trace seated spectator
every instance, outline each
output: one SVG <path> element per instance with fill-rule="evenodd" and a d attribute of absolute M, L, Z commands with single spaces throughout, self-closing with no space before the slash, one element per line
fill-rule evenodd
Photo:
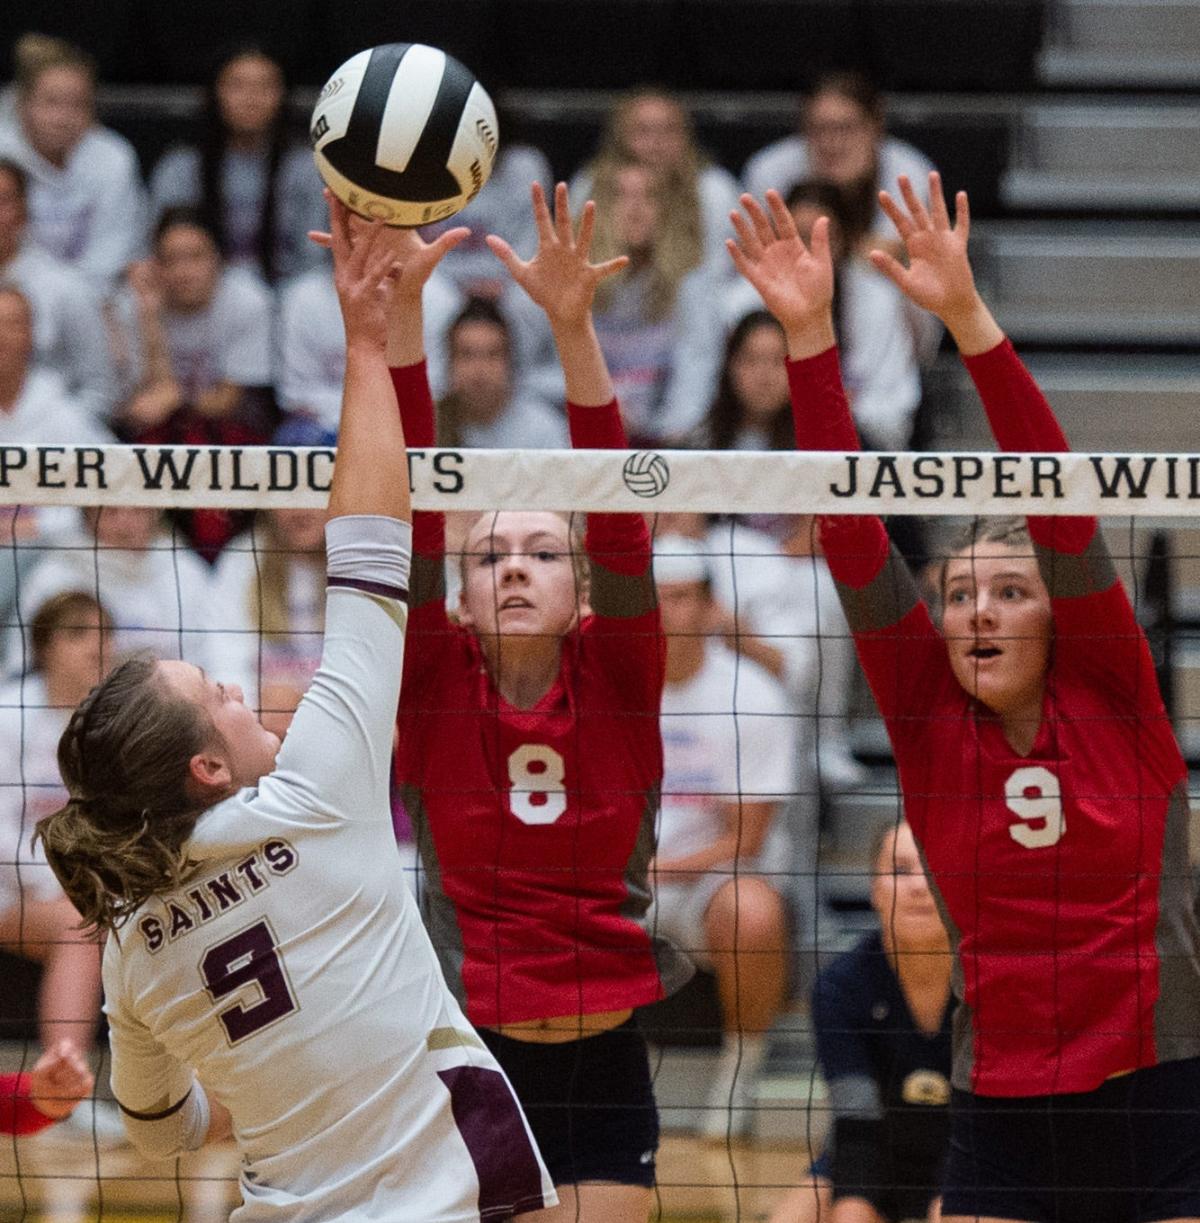
<path fill-rule="evenodd" d="M 549 197 L 553 192 L 553 175 L 547 159 L 539 149 L 523 141 L 515 117 L 498 106 L 500 146 L 490 178 L 475 199 L 451 219 L 421 229 L 422 236 L 429 241 L 445 230 L 462 224 L 471 230 L 470 236 L 443 258 L 438 271 L 452 280 L 463 297 L 486 297 L 494 300 L 508 293 L 511 283 L 493 257 L 484 240 L 489 233 L 503 237 L 523 260 L 531 257 L 537 247 L 537 232 L 529 205 L 530 185 L 537 181 Z"/>
<path fill-rule="evenodd" d="M 938 913 L 912 833 L 906 823 L 885 830 L 873 845 L 871 902 L 880 926 L 822 969 L 813 988 L 812 1016 L 816 1031 L 818 1060 L 828 1086 L 834 1124 L 824 1150 L 811 1166 L 807 1180 L 786 1197 L 771 1216 L 771 1223 L 896 1223 L 910 1219 L 938 1219 L 938 1195 L 949 1136 L 952 996 L 949 942 Z"/>
<path fill-rule="evenodd" d="M 701 547 L 681 536 L 660 537 L 655 546 L 655 573 L 667 651 L 661 721 L 664 756 L 664 771 L 654 871 L 655 907 L 652 916 L 655 930 L 716 972 L 724 1028 L 722 1050 L 701 1129 L 706 1138 L 717 1140 L 744 1135 L 750 1121 L 751 1091 L 765 1052 L 766 1034 L 786 999 L 788 951 L 787 919 L 777 879 L 787 866 L 787 845 L 775 817 L 796 786 L 793 722 L 783 688 L 751 660 L 738 657 L 709 636 L 721 612 L 713 600 L 711 576 Z"/>
<path fill-rule="evenodd" d="M 321 661 L 326 583 L 324 537 L 326 511 L 314 509 L 268 510 L 250 531 L 234 539 L 221 554 L 212 575 L 212 601 L 218 611 L 211 651 L 213 675 L 242 689 L 246 703 L 261 712 L 263 725 L 282 738 Z"/>
<path fill-rule="evenodd" d="M 838 330 L 843 375 L 854 418 L 866 449 L 903 450 L 910 445 L 922 391 L 919 366 L 904 295 L 850 248 L 845 238 L 849 222 L 843 197 L 829 185 L 806 180 L 793 187 L 785 200 L 806 243 L 817 217 L 828 216 L 835 277 L 834 307 Z M 730 320 L 742 317 L 748 311 L 762 311 L 763 303 L 749 282 L 743 281 L 726 295 L 725 306 Z M 781 361 L 776 380 L 786 394 L 786 382 Z"/>
<path fill-rule="evenodd" d="M 847 247 L 864 255 L 871 246 L 895 244 L 895 231 L 877 203 L 879 189 L 894 189 L 898 175 L 907 174 L 915 184 L 925 184 L 933 164 L 914 146 L 886 134 L 884 98 L 863 76 L 852 72 L 837 72 L 820 77 L 803 102 L 799 132 L 765 147 L 749 159 L 741 176 L 748 192 L 760 197 L 771 187 L 785 197 L 797 183 L 814 178 L 835 185 L 845 197 L 848 219 L 844 236 Z"/>
<path fill-rule="evenodd" d="M 633 445 L 663 445 L 683 440 L 694 430 L 715 390 L 721 335 L 721 323 L 709 274 L 700 265 L 704 253 L 695 233 L 687 232 L 670 196 L 664 176 L 632 159 L 598 165 L 594 189 L 597 220 L 591 256 L 600 261 L 620 256 L 628 259 L 627 271 L 600 284 L 595 301 L 596 328 Z"/>
<path fill-rule="evenodd" d="M 726 646 L 756 663 L 786 687 L 796 723 L 797 755 L 813 762 L 815 784 L 826 790 L 848 789 L 861 781 L 864 773 L 852 754 L 848 732 L 849 701 L 858 664 L 832 578 L 823 560 L 809 546 L 812 518 L 778 515 L 765 525 L 782 529 L 784 541 L 752 524 L 756 516 L 722 520 L 695 513 L 658 514 L 655 526 L 656 536 L 679 535 L 701 547 L 712 583 L 715 609 L 722 609 L 710 628 L 723 635 Z M 797 807 L 790 813 L 792 838 L 800 857 L 816 857 L 814 791 L 798 795 Z M 796 891 L 792 898 L 804 915 L 811 916 L 809 897 Z"/>
<path fill-rule="evenodd" d="M 336 435 L 339 425 L 346 359 L 343 327 L 330 265 L 323 263 L 292 280 L 281 290 L 278 357 L 280 406 L 287 414 L 308 417 Z M 425 347 L 432 391 L 438 396 L 446 389 L 446 332 L 464 305 L 460 293 L 439 265 L 426 283 L 423 304 L 425 324 Z"/>
<path fill-rule="evenodd" d="M 194 209 L 171 209 L 163 215 L 156 228 L 153 259 L 132 269 L 128 287 L 116 301 L 124 340 L 125 381 L 129 391 L 118 420 L 123 431 L 130 439 L 146 444 L 251 445 L 267 442 L 276 419 L 272 383 L 272 297 L 254 275 L 242 269 L 223 267 L 214 235 Z M 181 518 L 196 551 L 210 561 L 247 520 L 246 515 L 222 510 L 194 510 Z"/>
<path fill-rule="evenodd" d="M 151 194 L 156 216 L 181 205 L 196 208 L 215 237 L 222 254 L 232 265 L 254 271 L 269 283 L 295 275 L 318 262 L 319 252 L 306 240 L 308 231 L 325 229 L 327 217 L 321 185 L 308 145 L 291 137 L 287 111 L 287 89 L 281 64 L 259 48 L 246 45 L 224 56 L 208 83 L 198 145 L 169 150 L 158 163 L 151 179 Z"/>
<path fill-rule="evenodd" d="M 115 372 L 100 298 L 84 275 L 44 250 L 28 237 L 27 174 L 13 161 L 0 159 L 0 283 L 14 285 L 26 295 L 32 308 L 34 353 L 38 364 L 57 373 L 76 402 L 97 419 L 106 420 L 116 403 Z"/>
<path fill-rule="evenodd" d="M 510 326 L 499 308 L 487 299 L 471 299 L 452 325 L 448 334 L 449 368 L 449 390 L 438 406 L 440 445 L 457 447 L 514 448 L 570 448 L 570 440 L 565 415 L 546 406 L 541 399 L 521 389 L 516 374 Z"/>
<path fill-rule="evenodd" d="M 32 642 L 25 631 L 46 601 L 65 591 L 88 590 L 101 600 L 112 618 L 115 651 L 120 655 L 143 648 L 166 660 L 180 658 L 208 669 L 211 615 L 209 572 L 203 562 L 162 525 L 157 509 L 107 506 L 84 509 L 74 530 L 44 552 L 21 582 L 14 609 L 8 616 L 7 666 L 24 671 L 32 654 Z"/>
<path fill-rule="evenodd" d="M 57 744 L 72 711 L 109 670 L 111 619 L 94 597 L 80 590 L 68 590 L 42 603 L 30 626 L 32 655 L 29 673 L 0 685 L 0 918 L 0 943 L 6 950 L 44 965 L 38 1002 L 39 1035 L 46 1050 L 64 1042 L 81 1051 L 91 1049 L 100 1015 L 100 954 L 94 940 L 80 935 L 78 914 L 63 892 L 39 848 L 30 846 L 36 821 L 62 807 L 66 795 L 57 764 Z"/>
<path fill-rule="evenodd" d="M 732 278 L 734 270 L 723 245 L 732 232 L 728 214 L 738 208 L 739 184 L 732 174 L 709 160 L 697 144 L 691 116 L 679 100 L 664 90 L 643 87 L 625 94 L 610 111 L 596 159 L 577 173 L 571 183 L 571 205 L 578 209 L 593 194 L 596 177 L 603 174 L 603 163 L 621 164 L 630 160 L 663 174 L 667 198 L 681 230 L 698 236 L 702 249 L 702 262 L 719 277 Z"/>
<path fill-rule="evenodd" d="M 28 176 L 28 201 L 32 234 L 39 246 L 85 275 L 98 293 L 106 298 L 127 266 L 140 255 L 144 240 L 146 202 L 136 155 L 128 140 L 94 122 L 95 66 L 90 57 L 70 44 L 39 35 L 28 35 L 19 40 L 16 51 L 16 105 L 13 115 L 0 123 L 0 155 L 17 163 Z"/>
<path fill-rule="evenodd" d="M 94 1088 L 94 1077 L 81 1056 L 69 1042 L 61 1042 L 41 1055 L 29 1073 L 0 1074 L 0 1133 L 19 1135 L 33 1134 L 71 1115 L 80 1102 L 90 1096 Z"/>

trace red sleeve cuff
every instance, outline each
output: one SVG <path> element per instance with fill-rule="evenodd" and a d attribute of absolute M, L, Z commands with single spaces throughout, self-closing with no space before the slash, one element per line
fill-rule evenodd
<path fill-rule="evenodd" d="M 1010 340 L 1006 337 L 991 349 L 979 354 L 961 357 L 962 362 L 973 378 L 994 376 L 1011 368 L 1013 361 L 1019 360 Z"/>
<path fill-rule="evenodd" d="M 785 361 L 793 410 L 793 421 L 797 447 L 803 450 L 857 451 L 860 445 L 841 378 L 839 352 L 836 345 L 811 358 Z"/>
<path fill-rule="evenodd" d="M 435 430 L 434 407 L 429 386 L 426 361 L 422 360 L 414 364 L 389 368 L 404 427 L 406 446 L 422 448 L 435 445 Z"/>
<path fill-rule="evenodd" d="M 588 406 L 568 403 L 567 412 L 572 446 L 581 449 L 626 449 L 628 443 L 616 398 L 606 404 L 598 406 Z"/>

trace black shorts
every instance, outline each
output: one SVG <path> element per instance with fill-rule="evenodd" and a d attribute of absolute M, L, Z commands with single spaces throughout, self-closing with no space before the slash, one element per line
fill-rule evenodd
<path fill-rule="evenodd" d="M 479 1033 L 508 1076 L 525 1113 L 552 1180 L 556 1186 L 598 1181 L 650 1187 L 654 1184 L 659 1124 L 645 1039 L 632 1019 L 616 1028 L 591 1037 L 560 1044 L 543 1044 L 513 1039 L 483 1028 Z"/>
<path fill-rule="evenodd" d="M 1137 1223 L 1200 1216 L 1200 1058 L 1165 1063 L 1109 1080 L 1092 1092 L 1021 1098 L 984 1097 L 953 1091 L 951 1137 L 942 1208 L 944 1215 L 990 1216 L 1049 1223 Z"/>
<path fill-rule="evenodd" d="M 883 1219 L 896 1223 L 908 1219 L 925 1219 L 930 1205 L 940 1192 L 944 1161 L 900 1156 L 892 1160 L 890 1169 L 877 1171 L 871 1179 L 873 1183 L 854 1186 L 839 1184 L 836 1180 L 831 1136 L 822 1152 L 810 1165 L 809 1175 L 827 1180 L 830 1184 L 833 1201 L 849 1197 L 865 1199 Z M 876 1183 L 885 1180 L 892 1183 Z"/>

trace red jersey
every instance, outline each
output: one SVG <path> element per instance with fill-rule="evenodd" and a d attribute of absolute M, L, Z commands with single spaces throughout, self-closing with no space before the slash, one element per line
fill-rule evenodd
<path fill-rule="evenodd" d="M 591 567 L 589 601 L 594 611 L 563 639 L 559 677 L 534 709 L 509 706 L 491 681 L 474 634 L 449 622 L 445 607 L 443 522 L 440 513 L 414 514 L 414 558 L 395 776 L 416 836 L 428 882 L 427 921 L 448 981 L 473 1022 L 482 1026 L 625 1009 L 659 999 L 684 981 L 691 968 L 679 954 L 649 934 L 640 922 L 650 903 L 648 873 L 663 766 L 659 716 L 665 659 L 646 526 L 637 514 L 590 514 L 585 544 Z M 433 445 L 433 409 L 423 364 L 392 371 L 409 447 Z M 625 441 L 616 402 L 602 408 L 568 406 L 573 444 L 590 448 L 624 447 Z"/>
<path fill-rule="evenodd" d="M 30 1077 L 26 1074 L 1 1074 L 0 1079 L 0 1133 L 20 1135 L 31 1135 L 53 1124 L 55 1120 L 38 1111 L 30 1097 Z"/>
<path fill-rule="evenodd" d="M 822 539 L 866 673 L 892 740 L 905 806 L 956 954 L 954 1084 L 983 1095 L 1021 1096 L 1090 1091 L 1114 1074 L 1200 1053 L 1200 965 L 1188 849 L 1187 773 L 1159 692 L 1150 651 L 1092 518 L 1030 518 L 1029 525 L 1042 575 L 1052 597 L 1055 636 L 1038 735 L 1029 755 L 1021 756 L 1008 743 L 997 718 L 959 686 L 944 642 L 877 518 L 835 517 L 822 521 Z M 1008 342 L 967 362 L 1002 450 L 1059 451 L 1068 448 L 1048 405 Z M 810 360 L 789 364 L 798 445 L 811 449 L 858 449 L 833 349 Z"/>

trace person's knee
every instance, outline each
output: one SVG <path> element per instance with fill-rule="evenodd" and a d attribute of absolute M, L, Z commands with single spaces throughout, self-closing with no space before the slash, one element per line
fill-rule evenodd
<path fill-rule="evenodd" d="M 751 951 L 758 952 L 783 952 L 786 935 L 786 921 L 782 897 L 767 883 L 761 879 L 730 880 L 714 896 L 706 912 L 705 922 L 710 952 L 719 953 Z"/>

